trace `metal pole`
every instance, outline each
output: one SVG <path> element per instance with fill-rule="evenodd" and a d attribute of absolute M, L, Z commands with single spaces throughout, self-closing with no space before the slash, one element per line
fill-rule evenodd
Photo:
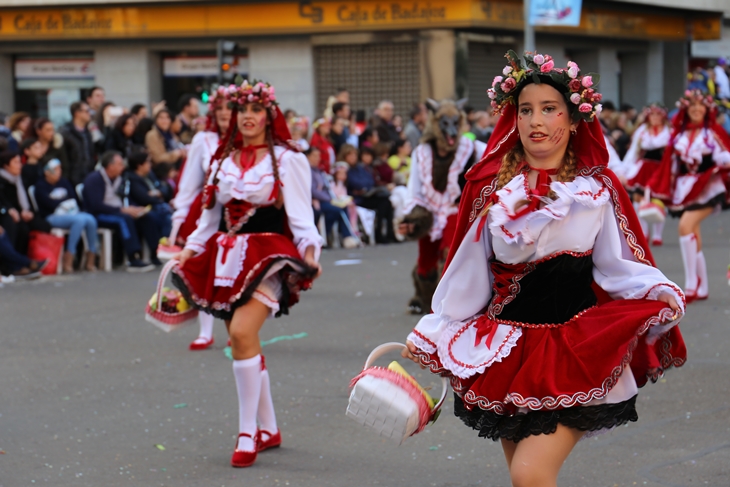
<path fill-rule="evenodd" d="M 531 0 L 523 0 L 523 4 L 524 10 L 523 14 L 524 26 L 524 51 L 531 52 L 535 52 L 535 40 L 534 27 L 530 23 L 530 8 Z"/>

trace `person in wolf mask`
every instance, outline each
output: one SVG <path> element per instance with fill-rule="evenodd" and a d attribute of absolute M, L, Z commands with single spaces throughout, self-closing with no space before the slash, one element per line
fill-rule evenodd
<path fill-rule="evenodd" d="M 417 264 L 412 273 L 416 293 L 409 303 L 410 312 L 417 314 L 429 312 L 433 293 L 438 283 L 439 264 L 444 261 L 452 238 L 459 201 L 465 180 L 463 175 L 475 162 L 486 147 L 483 143 L 470 140 L 464 134 L 468 127 L 463 109 L 466 99 L 457 101 L 445 100 L 441 102 L 429 99 L 427 105 L 431 113 L 420 144 L 415 148 L 412 157 L 411 173 L 408 185 L 409 199 L 405 209 L 406 216 L 399 228 L 400 233 L 420 243 Z"/>

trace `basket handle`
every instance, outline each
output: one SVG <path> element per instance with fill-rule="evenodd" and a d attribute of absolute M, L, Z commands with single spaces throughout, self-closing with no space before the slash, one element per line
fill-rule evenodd
<path fill-rule="evenodd" d="M 408 348 L 404 344 L 396 342 L 388 342 L 377 347 L 371 352 L 366 361 L 364 369 L 371 367 L 374 361 L 384 355 L 391 352 L 400 351 Z M 439 410 L 445 400 L 448 390 L 448 381 L 445 377 L 441 377 L 442 383 L 442 393 L 438 402 L 434 407 L 432 411 L 434 413 Z"/>
<path fill-rule="evenodd" d="M 161 271 L 160 275 L 158 279 L 157 288 L 157 310 L 162 310 L 162 291 L 165 282 L 169 274 L 175 267 L 179 265 L 178 261 L 173 259 L 166 263 Z"/>

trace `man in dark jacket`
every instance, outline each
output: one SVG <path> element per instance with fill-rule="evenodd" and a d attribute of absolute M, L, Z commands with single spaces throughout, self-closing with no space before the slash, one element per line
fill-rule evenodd
<path fill-rule="evenodd" d="M 145 231 L 141 231 L 154 254 L 161 238 L 170 234 L 172 230 L 172 212 L 169 205 L 164 200 L 161 192 L 155 185 L 154 177 L 151 173 L 152 163 L 149 155 L 144 152 L 137 152 L 131 154 L 128 160 L 128 170 L 126 174 L 124 194 L 130 205 L 141 207 L 151 207 L 150 211 L 139 220 L 139 224 L 145 224 Z"/>
<path fill-rule="evenodd" d="M 84 181 L 83 196 L 84 208 L 96 218 L 99 226 L 118 230 L 122 238 L 124 249 L 129 259 L 127 272 L 147 272 L 154 269 L 154 265 L 141 260 L 140 255 L 141 248 L 137 230 L 136 220 L 144 215 L 145 208 L 134 206 L 123 206 L 121 197 L 119 196 L 120 188 L 123 182 L 122 174 L 125 168 L 121 153 L 114 151 L 107 151 L 102 155 L 101 162 L 102 167 L 97 171 L 91 172 Z"/>
<path fill-rule="evenodd" d="M 62 171 L 73 185 L 83 182 L 86 175 L 92 171 L 96 163 L 96 153 L 91 133 L 88 127 L 91 117 L 89 106 L 83 102 L 73 102 L 70 107 L 72 121 L 62 127 L 60 132 L 64 138 L 67 155 L 66 167 L 62 167 Z"/>

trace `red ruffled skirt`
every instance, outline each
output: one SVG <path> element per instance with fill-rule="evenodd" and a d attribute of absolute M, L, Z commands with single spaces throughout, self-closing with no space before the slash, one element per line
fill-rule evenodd
<path fill-rule="evenodd" d="M 638 173 L 626 183 L 627 189 L 632 190 L 644 190 L 652 177 L 659 169 L 662 161 L 650 159 L 641 159 L 638 163 L 640 166 Z"/>
<path fill-rule="evenodd" d="M 450 339 L 448 348 L 429 341 L 435 350 L 432 354 L 421 349 L 417 353 L 420 361 L 435 373 L 449 377 L 456 396 L 455 413 L 468 425 L 478 430 L 480 435 L 495 439 L 504 438 L 517 441 L 531 434 L 548 434 L 554 432 L 559 423 L 584 431 L 601 430 L 636 420 L 635 396 L 628 398 L 634 387 L 616 394 L 610 404 L 600 403 L 619 382 L 620 377 L 630 369 L 638 387 L 657 380 L 666 369 L 683 365 L 686 359 L 686 348 L 678 327 L 661 326 L 671 321 L 674 313 L 665 303 L 646 299 L 619 300 L 600 303 L 591 286 L 593 265 L 590 255 L 579 257 L 561 255 L 538 264 L 531 272 L 526 271 L 526 264 L 491 263 L 494 280 L 492 299 L 486 313 L 458 328 L 448 328 Z M 494 351 L 500 358 L 488 365 L 460 362 L 458 349 L 474 335 L 479 348 L 485 335 L 489 344 L 494 336 L 497 324 L 520 328 L 521 334 L 515 343 L 507 334 L 502 344 L 495 342 Z M 439 353 L 449 355 L 443 357 L 454 370 L 484 370 L 464 378 L 469 372 L 453 375 L 442 363 Z"/>
<path fill-rule="evenodd" d="M 173 282 L 192 305 L 197 308 L 224 320 L 230 320 L 236 309 L 252 299 L 262 283 L 273 278 L 281 282 L 281 290 L 277 297 L 279 305 L 273 304 L 277 316 L 288 313 L 289 308 L 298 302 L 301 291 L 310 289 L 317 270 L 306 265 L 292 241 L 284 235 L 273 233 L 255 233 L 247 234 L 247 246 L 243 256 L 242 269 L 231 286 L 216 286 L 215 281 L 216 258 L 219 250 L 218 238 L 224 233 L 218 232 L 209 239 L 203 252 L 189 259 L 183 268 L 175 268 L 173 276 Z"/>

